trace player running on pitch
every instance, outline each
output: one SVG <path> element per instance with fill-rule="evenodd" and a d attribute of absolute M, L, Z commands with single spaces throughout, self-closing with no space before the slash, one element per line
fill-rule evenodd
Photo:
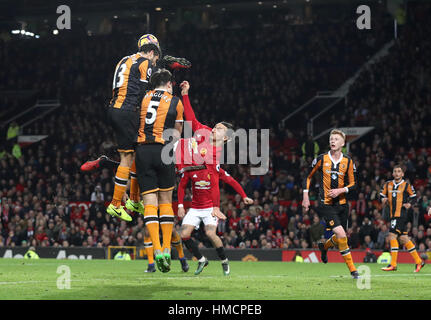
<path fill-rule="evenodd" d="M 399 237 L 402 245 L 404 245 L 415 261 L 415 268 L 414 272 L 419 272 L 426 263 L 419 257 L 414 244 L 409 238 L 407 234 L 407 229 L 408 215 L 407 211 L 416 201 L 416 194 L 413 186 L 404 180 L 404 171 L 400 164 L 393 167 L 393 174 L 394 180 L 386 182 L 380 194 L 383 205 L 389 205 L 390 217 L 390 225 L 389 236 L 391 252 L 391 263 L 386 267 L 382 268 L 383 271 L 397 271 L 397 260 L 399 245 L 397 238 Z"/>
<path fill-rule="evenodd" d="M 355 173 L 356 169 L 352 159 L 341 152 L 342 148 L 345 144 L 345 133 L 339 130 L 332 130 L 329 137 L 330 147 L 330 151 L 326 154 L 322 154 L 313 160 L 312 165 L 312 169 L 304 183 L 302 207 L 306 213 L 309 209 L 310 203 L 308 194 L 312 178 L 317 172 L 319 179 L 319 204 L 317 209 L 319 214 L 323 216 L 328 228 L 332 229 L 334 235 L 324 243 L 319 243 L 319 248 L 321 251 L 321 258 L 324 263 L 327 263 L 327 250 L 331 247 L 337 245 L 353 278 L 357 279 L 359 275 L 354 264 L 347 241 L 346 231 L 348 218 L 348 207 L 346 194 L 356 187 L 356 182 Z"/>

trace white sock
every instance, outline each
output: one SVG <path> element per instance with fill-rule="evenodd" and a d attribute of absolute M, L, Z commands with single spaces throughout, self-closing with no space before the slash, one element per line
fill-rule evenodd
<path fill-rule="evenodd" d="M 228 259 L 226 257 L 226 259 L 221 261 L 221 263 L 228 263 Z"/>
<path fill-rule="evenodd" d="M 206 259 L 203 255 L 198 261 L 203 263 L 204 261 L 205 263 L 205 259 Z"/>

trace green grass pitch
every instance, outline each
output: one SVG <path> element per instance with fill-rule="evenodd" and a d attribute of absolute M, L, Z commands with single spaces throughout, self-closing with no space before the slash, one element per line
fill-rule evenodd
<path fill-rule="evenodd" d="M 223 276 L 220 261 L 211 261 L 200 275 L 195 276 L 194 271 L 197 265 L 197 261 L 189 261 L 190 269 L 188 273 L 181 272 L 179 260 L 172 261 L 172 271 L 164 274 L 158 271 L 151 274 L 143 273 L 147 265 L 147 260 L 127 261 L 101 260 L 65 260 L 45 259 L 35 260 L 13 259 L 0 259 L 0 299 L 75 300 L 125 299 L 154 300 L 255 300 L 336 299 L 351 300 L 364 299 L 368 300 L 383 299 L 400 300 L 431 299 L 431 266 L 425 266 L 419 274 L 413 273 L 414 264 L 400 264 L 397 272 L 384 272 L 380 270 L 383 265 L 373 264 L 363 264 L 370 268 L 370 288 L 359 289 L 357 280 L 352 280 L 345 264 L 339 263 L 318 264 L 310 263 L 275 262 L 231 262 L 231 276 Z M 58 267 L 66 264 L 70 269 L 70 289 L 58 289 L 57 284 L 58 278 L 64 275 Z M 361 285 L 367 284 L 364 278 Z"/>

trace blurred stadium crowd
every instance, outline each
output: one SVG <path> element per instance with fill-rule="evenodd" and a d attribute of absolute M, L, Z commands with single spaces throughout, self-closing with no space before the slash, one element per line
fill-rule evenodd
<path fill-rule="evenodd" d="M 178 83 L 185 78 L 191 82 L 191 100 L 199 121 L 211 125 L 222 120 L 233 122 L 237 128 L 271 128 L 270 170 L 265 176 L 250 176 L 248 167 L 243 165 L 224 166 L 242 185 L 254 204 L 246 208 L 230 187 L 221 186 L 222 210 L 229 218 L 217 228 L 227 248 L 312 248 L 325 234 L 325 227 L 313 205 L 308 215 L 301 212 L 302 184 L 312 160 L 318 153 L 326 152 L 327 144 L 309 142 L 305 132 L 280 128 L 279 122 L 286 114 L 306 101 L 325 85 L 327 89 L 335 89 L 347 79 L 390 38 L 387 31 L 376 22 L 373 32 L 359 32 L 351 21 L 340 21 L 327 24 L 289 25 L 279 21 L 277 25 L 234 30 L 197 30 L 189 25 L 160 41 L 166 53 L 186 57 L 193 63 L 190 71 L 181 71 L 175 75 Z M 1 90 L 36 88 L 41 97 L 58 98 L 63 102 L 60 110 L 24 129 L 24 134 L 48 134 L 48 138 L 23 150 L 21 155 L 13 156 L 5 143 L 1 143 L 0 157 L 0 194 L 1 204 L 0 246 L 74 246 L 143 245 L 142 219 L 135 214 L 132 223 L 121 222 L 106 214 L 104 203 L 111 200 L 113 189 L 113 170 L 108 167 L 93 173 L 80 173 L 81 163 L 104 154 L 115 157 L 110 130 L 104 119 L 109 98 L 114 67 L 121 57 L 134 52 L 133 38 L 120 36 L 96 36 L 78 39 L 71 37 L 0 42 L 0 59 L 11 68 L 0 68 Z M 431 249 L 431 224 L 425 210 L 431 203 L 431 64 L 426 53 L 431 51 L 430 26 L 419 21 L 405 27 L 388 55 L 362 74 L 349 93 L 346 109 L 334 115 L 330 125 L 339 127 L 363 125 L 376 127 L 372 133 L 352 145 L 350 150 L 357 167 L 359 188 L 351 202 L 348 235 L 350 248 L 388 249 L 388 227 L 379 200 L 380 189 L 384 181 L 391 179 L 391 167 L 396 163 L 404 163 L 407 177 L 416 187 L 418 202 L 410 211 L 409 233 L 420 251 Z M 203 234 L 197 231 L 194 236 L 202 246 L 212 246 Z M 2 98 L 1 103 L 15 110 L 20 107 Z M 317 188 L 310 195 L 311 200 L 316 200 Z M 0 133 L 5 139 L 7 127 Z M 190 189 L 186 196 L 190 201 Z"/>

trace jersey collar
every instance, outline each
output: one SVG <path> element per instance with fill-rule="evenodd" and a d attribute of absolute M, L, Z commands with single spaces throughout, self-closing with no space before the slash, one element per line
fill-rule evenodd
<path fill-rule="evenodd" d="M 404 179 L 403 179 L 397 184 L 394 179 L 393 182 L 394 188 L 396 188 L 404 182 Z"/>
<path fill-rule="evenodd" d="M 343 158 L 343 154 L 341 152 L 341 156 L 338 161 L 335 161 L 332 157 L 330 153 L 330 152 L 329 150 L 328 155 L 334 165 L 335 166 L 340 163 Z"/>

